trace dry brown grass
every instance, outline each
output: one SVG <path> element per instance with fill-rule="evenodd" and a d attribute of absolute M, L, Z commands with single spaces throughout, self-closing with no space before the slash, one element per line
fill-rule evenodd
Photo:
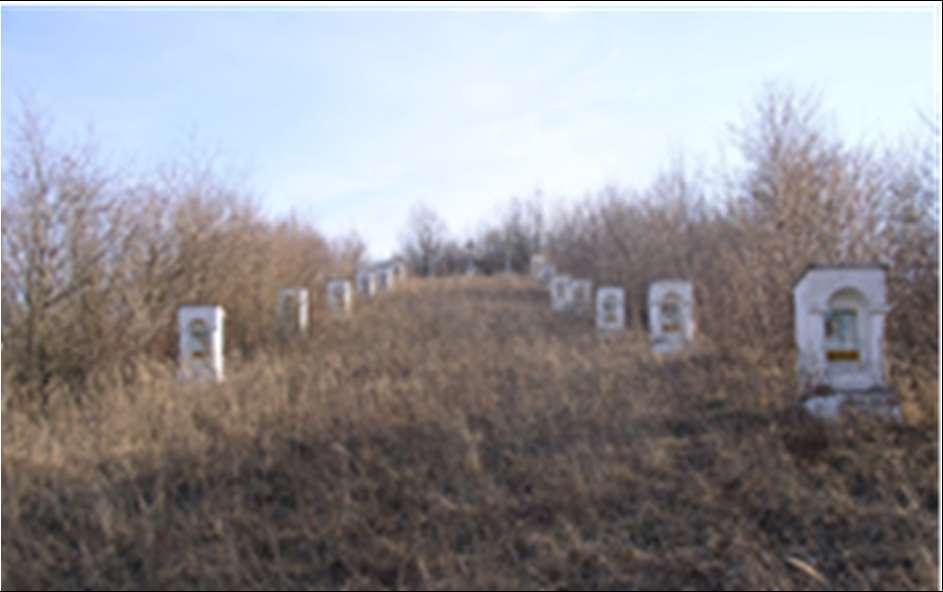
<path fill-rule="evenodd" d="M 595 337 L 590 321 L 551 315 L 545 294 L 529 283 L 511 279 L 455 279 L 414 284 L 359 309 L 352 320 L 317 323 L 310 339 L 293 348 L 230 364 L 228 381 L 217 387 L 180 387 L 167 367 L 142 364 L 134 384 L 102 376 L 98 393 L 81 404 L 62 396 L 42 417 L 24 407 L 3 413 L 3 589 L 597 589 L 929 589 L 937 585 L 939 505 L 936 420 L 901 427 L 861 422 L 827 431 L 788 412 L 795 399 L 789 359 L 763 361 L 713 352 L 707 345 L 686 358 L 660 360 L 650 356 L 641 332 L 606 341 Z M 934 391 L 917 396 L 935 398 L 935 383 L 907 387 Z"/>

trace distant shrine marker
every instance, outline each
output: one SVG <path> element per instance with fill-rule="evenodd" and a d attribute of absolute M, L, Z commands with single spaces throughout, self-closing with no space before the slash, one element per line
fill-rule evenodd
<path fill-rule="evenodd" d="M 328 282 L 327 287 L 327 292 L 329 308 L 338 316 L 344 316 L 348 314 L 352 307 L 353 297 L 353 291 L 349 281 L 339 279 Z"/>
<path fill-rule="evenodd" d="M 368 298 L 373 297 L 377 291 L 377 276 L 371 269 L 360 269 L 356 275 L 356 284 L 358 294 Z"/>
<path fill-rule="evenodd" d="M 591 280 L 583 279 L 572 279 L 569 286 L 570 294 L 570 307 L 572 311 L 579 315 L 588 317 L 592 314 L 593 308 L 593 285 Z"/>
<path fill-rule="evenodd" d="M 178 311 L 179 357 L 179 366 L 178 375 L 181 380 L 188 382 L 222 382 L 224 377 L 223 338 L 224 311 L 222 307 L 207 305 L 182 306 Z"/>
<path fill-rule="evenodd" d="M 597 292 L 596 297 L 596 325 L 599 330 L 606 332 L 614 332 L 624 330 L 625 326 L 625 293 L 624 288 L 618 287 L 600 287 Z"/>
<path fill-rule="evenodd" d="M 290 338 L 307 333 L 309 317 L 309 294 L 307 289 L 301 288 L 287 288 L 279 290 L 277 301 L 277 310 L 280 335 L 284 338 Z"/>
<path fill-rule="evenodd" d="M 551 307 L 554 312 L 561 312 L 567 310 L 570 305 L 570 284 L 571 278 L 567 275 L 555 275 L 550 283 Z"/>
<path fill-rule="evenodd" d="M 649 326 L 653 352 L 660 354 L 678 353 L 683 350 L 693 341 L 695 330 L 693 311 L 693 289 L 690 282 L 682 280 L 660 280 L 650 284 L 648 294 Z"/>

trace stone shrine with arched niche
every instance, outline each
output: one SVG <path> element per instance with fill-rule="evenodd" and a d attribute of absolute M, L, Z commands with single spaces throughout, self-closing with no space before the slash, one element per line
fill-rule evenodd
<path fill-rule="evenodd" d="M 625 293 L 624 288 L 616 287 L 600 287 L 597 292 L 596 297 L 596 326 L 600 331 L 611 332 L 624 330 L 625 326 Z"/>
<path fill-rule="evenodd" d="M 377 291 L 377 276 L 372 270 L 366 269 L 362 269 L 356 273 L 356 284 L 358 294 L 369 298 L 375 295 Z"/>
<path fill-rule="evenodd" d="M 570 285 L 571 280 L 570 276 L 564 274 L 560 274 L 554 276 L 549 285 L 551 300 L 551 307 L 554 312 L 561 312 L 567 310 L 571 302 L 570 298 L 571 294 Z"/>
<path fill-rule="evenodd" d="M 306 288 L 285 288 L 278 291 L 277 306 L 279 329 L 283 338 L 289 338 L 307 333 L 309 317 L 309 294 Z"/>
<path fill-rule="evenodd" d="M 693 288 L 690 282 L 682 280 L 660 280 L 650 284 L 648 294 L 649 328 L 653 352 L 661 354 L 676 353 L 686 348 L 693 340 L 695 332 L 695 325 L 693 311 Z"/>
<path fill-rule="evenodd" d="M 585 279 L 572 279 L 569 285 L 569 291 L 570 309 L 576 314 L 589 317 L 592 313 L 593 309 L 593 285 L 591 280 Z"/>
<path fill-rule="evenodd" d="M 807 396 L 803 405 L 811 414 L 828 419 L 836 419 L 845 408 L 852 407 L 875 412 L 900 420 L 899 400 L 887 389 L 884 352 L 884 324 L 889 308 L 886 298 L 886 269 L 877 265 L 856 266 L 811 266 L 803 275 L 793 289 L 796 343 L 798 350 L 797 365 L 800 387 Z"/>
<path fill-rule="evenodd" d="M 223 381 L 224 375 L 223 340 L 223 326 L 225 315 L 223 307 L 208 305 L 193 305 L 178 308 L 179 359 L 178 377 L 181 381 L 202 383 Z"/>
<path fill-rule="evenodd" d="M 813 266 L 806 271 L 794 288 L 795 329 L 798 352 L 797 363 L 802 386 L 811 390 L 823 387 L 839 390 L 861 391 L 885 386 L 883 346 L 885 316 L 889 310 L 886 300 L 885 270 L 878 266 L 851 266 L 837 267 Z"/>
<path fill-rule="evenodd" d="M 337 279 L 328 282 L 327 287 L 328 306 L 334 314 L 338 316 L 344 316 L 349 313 L 352 307 L 353 297 L 353 292 L 352 287 L 349 281 Z"/>

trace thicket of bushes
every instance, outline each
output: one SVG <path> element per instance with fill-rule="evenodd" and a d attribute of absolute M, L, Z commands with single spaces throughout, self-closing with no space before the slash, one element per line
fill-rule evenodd
<path fill-rule="evenodd" d="M 628 289 L 630 324 L 644 326 L 644 300 L 651 279 L 682 276 L 695 282 L 697 321 L 703 335 L 722 348 L 747 348 L 761 356 L 789 354 L 793 348 L 791 289 L 809 263 L 880 263 L 888 266 L 890 312 L 887 331 L 894 370 L 901 376 L 935 377 L 939 346 L 939 124 L 927 121 L 924 135 L 894 146 L 869 147 L 847 142 L 827 125 L 817 99 L 770 86 L 733 132 L 740 163 L 721 172 L 694 171 L 676 162 L 646 190 L 605 189 L 578 202 L 549 211 L 543 195 L 511 200 L 471 238 L 452 237 L 432 208 L 416 207 L 402 240 L 402 251 L 420 276 L 464 272 L 470 261 L 487 274 L 508 269 L 526 273 L 531 255 L 544 250 L 566 272 Z M 279 287 L 308 286 L 317 307 L 329 274 L 351 274 L 365 248 L 355 236 L 331 242 L 305 221 L 267 219 L 247 191 L 210 157 L 181 157 L 147 175 L 131 176 L 105 164 L 93 145 L 54 147 L 41 119 L 27 112 L 4 145 L 2 329 L 4 378 L 42 399 L 50 384 L 80 385 L 99 368 L 133 367 L 131 356 L 173 357 L 175 347 L 174 309 L 182 303 L 220 303 L 227 311 L 227 355 L 249 355 L 272 344 L 276 294 Z"/>
<path fill-rule="evenodd" d="M 63 148 L 51 144 L 49 123 L 27 110 L 4 142 L 3 178 L 2 323 L 4 381 L 18 386 L 10 392 L 41 399 L 57 388 L 68 388 L 77 394 L 95 372 L 132 371 L 139 356 L 169 359 L 176 355 L 175 311 L 182 303 L 220 303 L 227 311 L 226 344 L 228 356 L 248 356 L 273 343 L 277 289 L 285 287 L 307 287 L 317 307 L 329 274 L 350 274 L 364 248 L 354 237 L 330 243 L 312 225 L 291 217 L 275 221 L 266 216 L 251 195 L 214 157 L 199 153 L 180 156 L 148 173 L 130 174 L 107 164 L 94 143 L 85 142 Z"/>
<path fill-rule="evenodd" d="M 870 146 L 847 141 L 829 124 L 819 98 L 771 84 L 757 99 L 741 123 L 731 128 L 736 163 L 720 171 L 694 170 L 678 159 L 645 190 L 630 190 L 608 187 L 569 206 L 547 212 L 540 193 L 529 199 L 515 199 L 469 243 L 480 269 L 488 273 L 503 271 L 509 263 L 515 271 L 526 272 L 531 254 L 544 250 L 564 273 L 593 279 L 596 285 L 622 285 L 627 291 L 630 324 L 644 327 L 647 287 L 653 279 L 671 277 L 689 278 L 695 285 L 697 323 L 703 335 L 720 347 L 749 349 L 764 357 L 793 351 L 792 287 L 810 264 L 878 263 L 887 266 L 890 310 L 887 331 L 891 354 L 898 360 L 908 360 L 908 373 L 936 374 L 939 349 L 940 215 L 939 174 L 939 122 L 922 121 L 919 134 L 895 145 Z M 440 236 L 438 252 L 426 257 L 445 261 L 461 241 Z M 418 218 L 428 231 L 430 211 Z"/>

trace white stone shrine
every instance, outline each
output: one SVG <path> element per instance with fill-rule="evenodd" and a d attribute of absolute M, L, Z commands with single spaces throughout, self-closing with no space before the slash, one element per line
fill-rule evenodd
<path fill-rule="evenodd" d="M 309 317 L 309 294 L 307 289 L 301 288 L 287 288 L 279 290 L 277 300 L 277 313 L 280 333 L 284 339 L 307 333 Z"/>
<path fill-rule="evenodd" d="M 549 285 L 556 272 L 554 265 L 550 263 L 546 256 L 542 254 L 534 254 L 531 258 L 530 267 L 531 275 L 545 286 Z"/>
<path fill-rule="evenodd" d="M 554 265 L 550 263 L 545 263 L 539 272 L 538 276 L 538 280 L 545 286 L 549 286 L 552 279 L 556 274 L 556 270 Z"/>
<path fill-rule="evenodd" d="M 329 307 L 336 316 L 346 316 L 351 311 L 353 300 L 353 291 L 350 281 L 338 279 L 329 281 L 327 285 L 327 299 Z"/>
<path fill-rule="evenodd" d="M 393 265 L 393 274 L 394 278 L 397 283 L 404 281 L 408 278 L 408 271 L 406 265 L 401 261 L 396 261 Z"/>
<path fill-rule="evenodd" d="M 658 354 L 667 354 L 680 352 L 693 341 L 695 330 L 693 310 L 693 289 L 690 282 L 682 280 L 660 280 L 650 284 L 648 292 L 649 329 L 653 351 Z"/>
<path fill-rule="evenodd" d="M 797 365 L 802 388 L 812 390 L 826 388 L 838 391 L 862 391 L 885 388 L 885 363 L 883 353 L 884 327 L 885 317 L 889 309 L 886 300 L 885 270 L 878 266 L 853 266 L 837 267 L 813 266 L 806 271 L 793 290 L 796 340 L 798 351 Z"/>
<path fill-rule="evenodd" d="M 583 316 L 591 316 L 593 309 L 593 286 L 591 280 L 583 279 L 572 279 L 569 285 L 570 297 L 570 309 L 577 314 Z"/>
<path fill-rule="evenodd" d="M 222 382 L 224 377 L 223 330 L 225 314 L 222 307 L 209 305 L 195 305 L 178 308 L 179 360 L 178 376 L 180 380 L 188 382 Z"/>
<path fill-rule="evenodd" d="M 616 287 L 601 287 L 597 290 L 596 299 L 596 326 L 600 331 L 611 332 L 624 330 L 625 326 L 625 292 L 624 288 Z"/>
<path fill-rule="evenodd" d="M 567 310 L 570 305 L 570 298 L 571 294 L 570 285 L 571 280 L 570 276 L 563 274 L 559 274 L 554 276 L 550 283 L 551 309 L 556 312 L 561 312 Z"/>
<path fill-rule="evenodd" d="M 374 272 L 376 279 L 376 289 L 377 293 L 391 291 L 395 284 L 394 270 L 392 266 L 384 266 L 376 269 Z"/>
<path fill-rule="evenodd" d="M 368 298 L 374 296 L 377 291 L 377 276 L 372 270 L 366 269 L 360 269 L 356 275 L 356 281 L 357 291 L 359 294 Z"/>

